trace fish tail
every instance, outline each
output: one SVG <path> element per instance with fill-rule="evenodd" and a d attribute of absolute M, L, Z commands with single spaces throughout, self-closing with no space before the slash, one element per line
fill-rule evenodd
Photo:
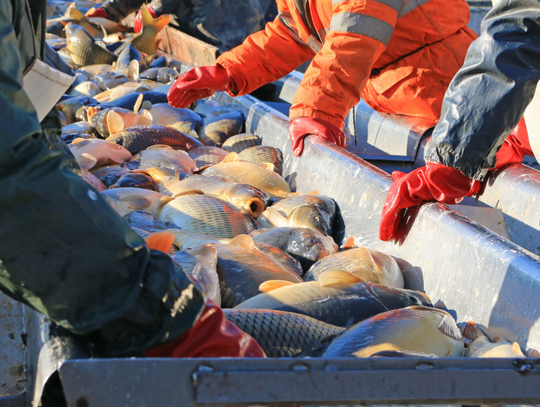
<path fill-rule="evenodd" d="M 166 254 L 169 254 L 172 248 L 174 241 L 174 234 L 170 232 L 156 232 L 148 236 L 145 240 L 150 249 L 157 250 L 161 251 Z"/>

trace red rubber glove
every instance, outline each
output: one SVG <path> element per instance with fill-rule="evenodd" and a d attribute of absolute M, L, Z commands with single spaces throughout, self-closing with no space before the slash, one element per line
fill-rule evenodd
<path fill-rule="evenodd" d="M 223 357 L 265 357 L 265 354 L 257 342 L 251 337 L 225 318 L 221 308 L 211 301 L 208 301 L 202 314 L 193 327 L 179 337 L 163 346 L 144 352 L 146 356 L 153 357 L 173 357 L 177 358 L 194 357 L 206 358 Z"/>
<path fill-rule="evenodd" d="M 340 147 L 344 148 L 346 144 L 346 140 L 345 135 L 339 128 L 323 119 L 308 117 L 302 117 L 291 120 L 289 127 L 289 133 L 294 155 L 299 156 L 302 154 L 304 146 L 304 139 L 309 135 L 315 135 L 323 138 Z"/>
<path fill-rule="evenodd" d="M 168 100 L 170 105 L 174 107 L 185 108 L 195 101 L 199 99 L 211 96 L 217 91 L 233 91 L 235 86 L 234 81 L 227 70 L 218 64 L 214 66 L 207 66 L 194 68 L 180 76 L 172 86 L 168 93 Z"/>
<path fill-rule="evenodd" d="M 382 212 L 379 233 L 379 238 L 384 241 L 389 241 L 395 238 L 398 226 L 405 208 L 415 206 L 427 201 L 437 201 L 449 204 L 457 204 L 472 190 L 474 182 L 459 171 L 441 164 L 428 162 L 425 167 L 418 168 L 407 174 L 397 171 L 391 174 L 395 181 L 390 188 Z"/>
<path fill-rule="evenodd" d="M 514 163 L 521 163 L 524 157 L 527 155 L 535 156 L 530 146 L 527 128 L 524 119 L 522 118 L 516 127 L 506 139 L 496 155 L 496 162 L 495 169 L 499 169 L 506 165 Z"/>
<path fill-rule="evenodd" d="M 99 7 L 92 8 L 84 15 L 87 17 L 99 17 L 109 19 L 111 19 L 107 12 L 101 6 L 97 6 Z"/>
<path fill-rule="evenodd" d="M 135 18 L 134 23 L 134 32 L 137 33 L 141 32 L 143 27 L 142 20 L 142 15 L 141 10 L 139 10 Z M 151 8 L 153 7 L 148 6 L 147 9 L 153 18 L 157 18 L 158 16 L 156 12 Z"/>

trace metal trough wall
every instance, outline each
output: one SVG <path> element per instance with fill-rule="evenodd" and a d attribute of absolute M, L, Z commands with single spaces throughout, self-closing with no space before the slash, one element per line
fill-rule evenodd
<path fill-rule="evenodd" d="M 540 404 L 540 387 L 536 385 L 540 368 L 538 360 L 517 361 L 506 359 L 311 359 L 152 359 L 70 360 L 61 365 L 60 374 L 68 406 L 101 406 L 110 405 L 149 406 L 292 405 L 425 404 Z M 400 244 L 381 243 L 377 237 L 379 217 L 390 181 L 387 174 L 352 154 L 317 140 L 307 140 L 305 152 L 301 159 L 294 159 L 288 139 L 287 118 L 250 96 L 234 98 L 218 93 L 213 99 L 240 109 L 246 117 L 246 130 L 262 137 L 264 143 L 281 149 L 285 158 L 284 172 L 296 190 L 307 192 L 315 189 L 336 199 L 344 221 L 344 237 L 356 236 L 362 244 L 383 250 L 404 260 L 408 287 L 424 289 L 434 300 L 443 299 L 460 321 L 470 319 L 489 325 L 494 332 L 518 340 L 524 347 L 539 347 L 540 339 L 538 330 L 540 266 L 536 257 L 440 204 L 427 204 L 409 220 L 410 231 Z"/>

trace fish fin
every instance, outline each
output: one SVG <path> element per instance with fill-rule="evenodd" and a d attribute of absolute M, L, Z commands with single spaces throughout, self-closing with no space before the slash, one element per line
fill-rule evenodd
<path fill-rule="evenodd" d="M 258 249 L 255 244 L 255 243 L 251 237 L 247 235 L 243 234 L 244 235 L 239 235 L 233 238 L 229 243 L 229 244 L 238 246 L 250 252 L 252 252 Z"/>
<path fill-rule="evenodd" d="M 513 353 L 518 356 L 525 356 L 522 351 L 519 344 L 517 342 L 513 342 L 512 346 L 511 347 L 512 353 Z"/>
<path fill-rule="evenodd" d="M 172 248 L 174 241 L 174 234 L 169 232 L 157 232 L 152 234 L 145 238 L 145 240 L 150 249 L 157 250 L 161 251 L 166 254 L 169 254 Z"/>
<path fill-rule="evenodd" d="M 269 280 L 260 284 L 259 289 L 261 292 L 266 293 L 274 290 L 283 287 L 296 284 L 296 283 L 290 281 L 282 280 Z"/>
<path fill-rule="evenodd" d="M 193 173 L 200 173 L 209 168 L 213 166 L 213 164 L 207 164 L 209 165 L 205 165 L 199 168 L 198 169 L 197 171 L 193 171 Z"/>
<path fill-rule="evenodd" d="M 100 110 L 93 106 L 91 106 L 86 109 L 87 113 L 87 117 L 88 121 L 91 121 L 91 118 Z"/>
<path fill-rule="evenodd" d="M 334 270 L 324 272 L 320 275 L 318 280 L 321 287 L 333 286 L 355 284 L 365 282 L 365 280 L 349 272 Z"/>
<path fill-rule="evenodd" d="M 359 247 L 358 246 L 356 242 L 356 238 L 354 237 L 350 237 L 343 246 L 343 250 L 355 248 Z"/>
<path fill-rule="evenodd" d="M 138 113 L 140 108 L 143 101 L 143 96 L 141 92 L 137 98 L 137 99 L 134 105 L 133 111 L 136 113 Z"/>
<path fill-rule="evenodd" d="M 461 332 L 450 315 L 444 315 L 438 327 L 439 331 L 445 335 L 456 340 L 462 340 Z"/>
<path fill-rule="evenodd" d="M 193 189 L 191 190 L 190 190 L 179 192 L 173 195 L 172 198 L 174 198 L 186 195 L 194 195 L 192 194 L 199 195 L 204 195 L 204 192 L 200 191 L 202 190 Z"/>
<path fill-rule="evenodd" d="M 239 161 L 238 154 L 234 152 L 230 152 L 232 153 L 227 154 L 222 161 L 222 163 L 238 162 Z"/>
<path fill-rule="evenodd" d="M 86 153 L 83 153 L 77 157 L 77 162 L 82 169 L 88 170 L 92 168 L 96 165 L 97 161 L 97 158 L 90 154 Z"/>
<path fill-rule="evenodd" d="M 135 81 L 138 81 L 139 77 L 140 68 L 139 63 L 140 62 L 136 60 L 132 60 L 129 64 L 126 75 L 128 79 Z"/>
<path fill-rule="evenodd" d="M 144 3 L 141 7 L 141 18 L 143 27 L 147 25 L 153 25 L 154 19 L 148 10 L 147 6 Z"/>
<path fill-rule="evenodd" d="M 75 3 L 73 3 L 68 7 L 68 11 L 67 9 L 66 13 L 69 13 L 68 16 L 70 19 L 75 20 L 81 21 L 82 20 L 87 20 L 81 11 L 77 9 Z"/>
<path fill-rule="evenodd" d="M 306 195 L 320 195 L 319 191 L 318 190 L 314 190 L 312 191 L 307 193 Z"/>
<path fill-rule="evenodd" d="M 271 163 L 261 163 L 259 164 L 265 168 L 270 171 L 274 171 L 275 165 Z"/>
<path fill-rule="evenodd" d="M 152 126 L 153 122 L 153 118 L 150 112 L 144 109 L 139 113 L 138 125 L 151 126 Z"/>
<path fill-rule="evenodd" d="M 107 113 L 107 127 L 110 135 L 111 135 L 120 131 L 124 129 L 125 125 L 124 121 L 120 115 L 112 110 Z"/>
<path fill-rule="evenodd" d="M 170 22 L 172 18 L 170 15 L 165 14 L 154 19 L 152 24 L 156 29 L 157 33 L 158 32 L 164 29 Z"/>

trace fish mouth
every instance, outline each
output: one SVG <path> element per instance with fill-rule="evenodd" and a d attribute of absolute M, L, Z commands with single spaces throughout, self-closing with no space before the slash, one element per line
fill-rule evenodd
<path fill-rule="evenodd" d="M 246 212 L 251 216 L 256 219 L 257 218 L 263 213 L 266 207 L 266 206 L 262 200 L 258 198 L 253 198 L 246 202 L 245 208 Z"/>

